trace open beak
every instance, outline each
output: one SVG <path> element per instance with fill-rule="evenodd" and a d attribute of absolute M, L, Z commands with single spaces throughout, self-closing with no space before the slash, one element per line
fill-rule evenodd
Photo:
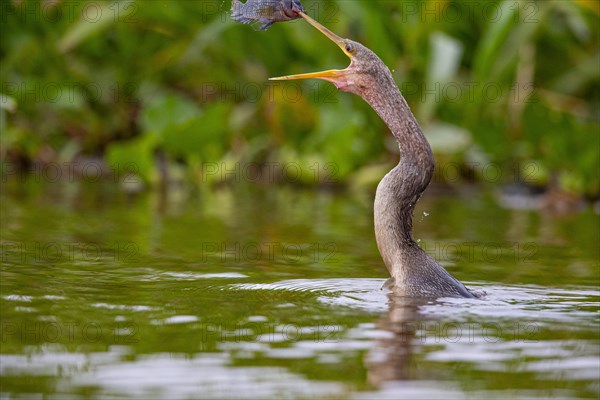
<path fill-rule="evenodd" d="M 269 78 L 269 80 L 286 80 L 309 79 L 314 78 L 323 79 L 333 83 L 339 88 L 344 85 L 345 78 L 348 73 L 348 68 L 341 70 L 334 69 L 318 72 L 299 74 Z M 303 12 L 299 12 L 300 16 L 339 46 L 345 54 L 352 60 L 352 54 L 345 50 L 346 45 L 345 40 L 334 33 Z"/>

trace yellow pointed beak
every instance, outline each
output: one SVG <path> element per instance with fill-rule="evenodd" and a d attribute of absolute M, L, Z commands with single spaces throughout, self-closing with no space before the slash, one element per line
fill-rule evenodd
<path fill-rule="evenodd" d="M 335 83 L 335 80 L 342 77 L 347 73 L 347 69 L 341 70 L 334 69 L 318 72 L 299 74 L 269 78 L 269 80 L 286 80 L 309 79 L 313 78 L 324 79 Z M 352 60 L 352 54 L 347 51 L 345 40 L 334 33 L 303 12 L 299 12 L 300 16 L 339 46 L 345 54 Z"/>

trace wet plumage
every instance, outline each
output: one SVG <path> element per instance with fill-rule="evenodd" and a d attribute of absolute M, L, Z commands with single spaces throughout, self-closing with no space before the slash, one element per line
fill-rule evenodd
<path fill-rule="evenodd" d="M 396 295 L 417 298 L 459 297 L 474 298 L 478 296 L 471 292 L 422 249 L 412 236 L 413 211 L 416 204 L 432 179 L 434 168 L 434 158 L 431 148 L 408 105 L 397 86 L 389 69 L 375 53 L 360 43 L 338 36 L 303 12 L 297 12 L 300 16 L 331 40 L 350 58 L 350 65 L 346 68 L 277 77 L 270 80 L 322 79 L 333 83 L 338 89 L 356 94 L 364 99 L 384 121 L 397 142 L 401 156 L 398 164 L 380 181 L 375 195 L 374 208 L 374 218 L 375 236 L 381 256 L 391 276 L 388 286 Z"/>
<path fill-rule="evenodd" d="M 247 24 L 261 24 L 258 29 L 261 30 L 266 30 L 276 22 L 282 22 L 300 18 L 299 13 L 305 11 L 299 0 L 247 0 L 244 4 L 239 0 L 232 0 L 231 13 L 231 18 L 236 21 Z"/>

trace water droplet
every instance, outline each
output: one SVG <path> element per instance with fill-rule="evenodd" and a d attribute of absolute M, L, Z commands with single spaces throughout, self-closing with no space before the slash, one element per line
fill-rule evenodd
<path fill-rule="evenodd" d="M 429 216 L 429 213 L 425 212 L 423 212 L 423 216 L 425 217 Z"/>

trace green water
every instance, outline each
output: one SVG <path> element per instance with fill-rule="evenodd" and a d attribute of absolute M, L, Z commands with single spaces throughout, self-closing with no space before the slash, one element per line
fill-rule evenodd
<path fill-rule="evenodd" d="M 7 183 L 1 193 L 1 342 L 0 367 L 2 398 L 142 398 L 147 399 L 226 398 L 499 398 L 596 397 L 600 392 L 598 215 L 590 210 L 564 217 L 499 207 L 493 195 L 475 188 L 453 195 L 428 194 L 417 206 L 414 237 L 458 278 L 487 295 L 481 300 L 444 299 L 424 304 L 408 304 L 380 289 L 388 275 L 379 257 L 372 231 L 372 191 L 361 192 L 243 186 L 206 191 L 172 188 L 167 196 L 154 192 L 128 196 L 109 183 L 44 185 L 28 182 Z"/>

